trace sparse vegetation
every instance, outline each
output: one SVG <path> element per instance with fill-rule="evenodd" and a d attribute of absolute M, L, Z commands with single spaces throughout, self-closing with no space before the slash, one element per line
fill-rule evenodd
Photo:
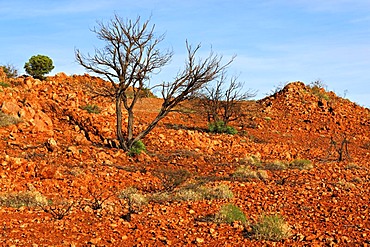
<path fill-rule="evenodd" d="M 139 155 L 143 152 L 146 151 L 146 148 L 144 143 L 140 140 L 139 140 L 135 142 L 130 149 L 128 153 L 129 156 L 134 156 Z"/>
<path fill-rule="evenodd" d="M 10 87 L 10 84 L 5 82 L 0 82 L 0 86 L 6 88 L 6 87 Z"/>
<path fill-rule="evenodd" d="M 162 169 L 158 171 L 155 174 L 162 182 L 163 189 L 166 191 L 172 191 L 176 188 L 183 184 L 185 181 L 191 177 L 191 175 L 189 171 L 185 169 L 172 170 L 170 169 Z"/>
<path fill-rule="evenodd" d="M 354 163 L 350 163 L 346 165 L 345 168 L 346 169 L 351 170 L 355 170 L 360 169 L 360 166 Z"/>
<path fill-rule="evenodd" d="M 279 241 L 283 239 L 285 239 L 291 236 L 291 230 L 289 224 L 284 220 L 282 216 L 281 216 L 277 214 L 275 215 L 262 215 L 257 223 L 251 226 L 252 229 L 251 236 L 252 237 L 256 239 L 261 240 Z"/>
<path fill-rule="evenodd" d="M 264 170 L 253 170 L 248 166 L 239 166 L 235 171 L 232 176 L 236 178 L 249 179 L 257 179 L 264 180 L 268 179 L 268 175 L 266 171 Z"/>
<path fill-rule="evenodd" d="M 46 205 L 37 205 L 40 206 L 42 208 L 45 213 L 49 213 L 55 220 L 62 220 L 65 216 L 69 214 L 75 204 L 75 202 L 69 202 L 65 200 L 62 200 L 57 203 L 53 201 L 53 202 Z"/>
<path fill-rule="evenodd" d="M 202 200 L 225 199 L 229 199 L 233 197 L 233 193 L 232 192 L 227 185 L 221 185 L 223 184 L 213 187 L 201 186 L 195 185 L 187 186 L 171 192 L 166 192 L 168 191 L 156 193 L 152 195 L 150 200 L 158 202 L 175 201 L 193 201 Z"/>
<path fill-rule="evenodd" d="M 98 106 L 94 104 L 93 105 L 87 104 L 89 105 L 80 106 L 81 109 L 86 110 L 88 113 L 93 114 L 91 113 L 95 114 L 99 114 L 101 111 L 101 110 Z"/>
<path fill-rule="evenodd" d="M 18 71 L 15 67 L 15 66 L 11 64 L 8 64 L 0 66 L 3 70 L 4 73 L 6 74 L 7 78 L 16 78 L 18 75 Z"/>
<path fill-rule="evenodd" d="M 311 93 L 318 97 L 321 101 L 322 99 L 328 101 L 330 100 L 330 99 L 329 95 L 325 92 L 326 86 L 321 80 L 316 80 L 310 84 Z"/>
<path fill-rule="evenodd" d="M 246 224 L 247 222 L 246 216 L 245 215 L 243 211 L 237 206 L 233 204 L 229 203 L 222 206 L 219 211 L 215 216 L 215 221 L 218 222 L 222 223 L 226 223 L 230 224 L 237 221 L 241 222 L 242 224 Z"/>
<path fill-rule="evenodd" d="M 49 204 L 49 203 L 46 197 L 45 197 L 40 193 L 36 191 L 25 191 L 27 192 L 20 191 L 22 192 L 18 192 L 6 193 L 0 194 L 0 206 L 5 207 L 11 207 L 18 208 L 23 206 L 30 207 L 34 207 L 42 205 L 46 205 Z"/>
<path fill-rule="evenodd" d="M 247 155 L 243 160 L 242 158 L 242 162 L 247 164 L 250 165 L 257 167 L 261 167 L 262 161 L 261 163 L 261 158 L 259 154 L 255 155 Z"/>
<path fill-rule="evenodd" d="M 121 217 L 126 220 L 129 221 L 131 220 L 131 214 L 137 213 L 143 210 L 141 209 L 148 204 L 148 200 L 146 196 L 139 192 L 136 188 L 132 187 L 129 187 L 119 193 L 118 197 L 119 199 L 123 199 L 126 203 L 128 207 L 128 211 L 127 214 L 122 215 Z"/>
<path fill-rule="evenodd" d="M 341 138 L 338 142 L 338 138 L 330 137 L 330 142 L 328 150 L 328 154 L 327 158 L 329 158 L 329 156 L 331 156 L 333 151 L 338 155 L 336 160 L 340 162 L 345 160 L 346 159 L 350 161 L 351 159 L 351 157 L 349 151 L 348 146 L 350 142 L 348 138 L 347 134 L 343 134 Z"/>
<path fill-rule="evenodd" d="M 289 164 L 289 168 L 293 169 L 308 170 L 313 168 L 313 165 L 311 161 L 310 160 L 302 159 L 297 159 L 293 161 Z"/>
<path fill-rule="evenodd" d="M 264 165 L 264 169 L 269 170 L 283 170 L 287 169 L 287 165 L 286 163 L 279 160 L 276 160 L 272 162 L 268 162 Z"/>
<path fill-rule="evenodd" d="M 224 72 L 223 72 L 219 78 L 212 84 L 206 85 L 196 96 L 195 105 L 197 109 L 207 117 L 210 132 L 215 133 L 221 133 L 236 134 L 237 132 L 235 129 L 229 126 L 229 122 L 239 119 L 242 115 L 242 111 L 241 106 L 242 102 L 256 95 L 255 92 L 247 91 L 243 93 L 242 92 L 243 83 L 237 81 L 237 77 L 232 77 L 229 82 L 229 88 L 223 88 L 228 78 Z"/>
<path fill-rule="evenodd" d="M 209 123 L 209 131 L 212 133 L 223 133 L 230 134 L 232 135 L 237 134 L 237 130 L 234 127 L 226 125 L 223 121 L 216 121 L 218 122 L 213 122 Z"/>
<path fill-rule="evenodd" d="M 0 127 L 5 127 L 10 125 L 17 124 L 22 121 L 19 118 L 6 114 L 0 111 Z"/>

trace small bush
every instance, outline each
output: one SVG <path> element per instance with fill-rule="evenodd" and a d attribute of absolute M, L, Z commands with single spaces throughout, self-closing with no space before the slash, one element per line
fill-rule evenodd
<path fill-rule="evenodd" d="M 190 187 L 186 188 L 182 188 L 171 193 L 169 192 L 156 193 L 151 196 L 150 200 L 158 202 L 173 201 L 194 201 L 203 200 L 224 199 L 228 199 L 234 197 L 232 192 L 227 185 L 219 185 L 214 187 L 198 186 Z"/>
<path fill-rule="evenodd" d="M 287 164 L 281 161 L 277 160 L 273 162 L 266 163 L 264 167 L 267 170 L 283 170 L 287 169 Z"/>
<path fill-rule="evenodd" d="M 268 178 L 268 175 L 266 171 L 262 170 L 253 170 L 247 166 L 239 166 L 235 171 L 232 176 L 236 178 L 255 179 L 257 179 L 264 180 Z"/>
<path fill-rule="evenodd" d="M 223 133 L 230 134 L 232 135 L 237 134 L 237 130 L 234 127 L 226 125 L 223 121 L 216 121 L 218 122 L 213 122 L 209 124 L 209 131 L 212 133 Z"/>
<path fill-rule="evenodd" d="M 258 155 L 248 155 L 242 160 L 248 164 L 252 165 L 253 166 L 260 167 L 262 163 L 261 162 L 260 154 L 256 154 Z"/>
<path fill-rule="evenodd" d="M 279 215 L 272 215 L 268 216 L 264 215 L 260 218 L 259 222 L 251 226 L 252 227 L 252 231 L 251 235 L 255 238 L 259 240 L 262 240 L 279 241 L 286 238 L 290 237 L 291 233 L 290 227 L 289 226 L 285 220 Z"/>
<path fill-rule="evenodd" d="M 88 104 L 90 105 L 81 106 L 80 108 L 87 111 L 89 113 L 98 114 L 102 111 L 101 110 L 97 105 L 92 105 Z"/>
<path fill-rule="evenodd" d="M 203 199 L 203 193 L 197 190 L 189 189 L 182 189 L 177 191 L 172 195 L 172 199 L 175 201 L 198 201 Z"/>
<path fill-rule="evenodd" d="M 50 72 L 54 69 L 53 62 L 48 56 L 42 55 L 37 55 L 31 57 L 28 62 L 25 63 L 24 68 L 27 73 L 36 79 L 40 79 L 41 80 L 45 79 L 44 75 L 49 73 Z"/>
<path fill-rule="evenodd" d="M 355 170 L 360 169 L 360 165 L 359 167 L 358 165 L 354 163 L 350 163 L 346 165 L 345 168 L 345 169 L 350 170 Z"/>
<path fill-rule="evenodd" d="M 93 114 L 91 113 L 95 114 L 99 114 L 101 111 L 101 110 L 97 105 L 84 105 L 86 106 L 81 106 L 80 108 L 87 111 L 88 113 Z"/>
<path fill-rule="evenodd" d="M 16 67 L 10 64 L 6 64 L 8 65 L 4 65 L 0 66 L 3 70 L 3 71 L 9 79 L 10 78 L 16 78 L 18 75 L 18 70 L 15 68 Z"/>
<path fill-rule="evenodd" d="M 329 95 L 325 92 L 326 85 L 320 80 L 316 80 L 310 84 L 311 92 L 313 95 L 317 96 L 320 100 L 325 99 L 323 100 L 329 101 L 330 99 Z"/>
<path fill-rule="evenodd" d="M 0 111 L 0 127 L 5 127 L 10 125 L 17 124 L 21 121 L 19 118 L 15 117 L 12 116 L 4 113 Z"/>
<path fill-rule="evenodd" d="M 179 190 L 174 193 L 173 197 L 176 201 L 201 200 L 224 199 L 228 199 L 233 197 L 233 193 L 232 192 L 227 185 L 221 185 L 214 187 L 210 187 L 202 186 L 191 188 L 184 188 Z"/>
<path fill-rule="evenodd" d="M 0 206 L 7 207 L 11 207 L 18 208 L 23 206 L 32 207 L 43 205 L 47 205 L 48 201 L 46 197 L 44 197 L 41 193 L 32 191 L 28 191 L 26 192 L 22 192 L 8 193 L 0 195 Z"/>
<path fill-rule="evenodd" d="M 239 221 L 244 224 L 248 223 L 246 217 L 243 211 L 237 206 L 233 204 L 224 204 L 219 211 L 215 216 L 215 217 L 216 222 L 222 222 L 231 224 L 232 223 L 236 221 Z"/>
<path fill-rule="evenodd" d="M 148 204 L 148 199 L 135 188 L 131 187 L 129 187 L 119 193 L 118 198 L 126 200 L 127 203 L 129 207 L 130 212 L 137 212 L 141 211 L 142 207 Z"/>
<path fill-rule="evenodd" d="M 62 199 L 58 199 L 57 201 L 51 201 L 50 203 L 46 204 L 41 204 L 37 205 L 40 206 L 44 212 L 49 214 L 56 220 L 61 220 L 70 213 L 70 212 L 75 204 L 75 202 L 70 202 L 66 200 Z"/>
<path fill-rule="evenodd" d="M 0 82 L 0 86 L 2 87 L 6 87 L 4 88 L 9 87 L 10 87 L 10 84 L 4 82 Z"/>
<path fill-rule="evenodd" d="M 211 188 L 205 187 L 203 186 L 198 189 L 201 193 L 204 199 L 212 200 L 213 199 L 228 199 L 233 197 L 234 196 L 233 193 L 227 185 L 224 185 L 222 184 Z"/>
<path fill-rule="evenodd" d="M 304 159 L 297 159 L 295 160 L 289 164 L 289 168 L 293 169 L 308 170 L 313 168 L 313 165 L 311 161 Z"/>
<path fill-rule="evenodd" d="M 179 169 L 175 170 L 169 169 L 163 169 L 159 171 L 154 173 L 154 175 L 158 177 L 162 182 L 162 185 L 165 191 L 171 191 L 182 184 L 188 179 L 191 177 L 191 173 L 188 170 L 184 169 Z"/>
<path fill-rule="evenodd" d="M 136 141 L 131 148 L 128 153 L 128 155 L 132 157 L 133 156 L 135 156 L 141 154 L 141 152 L 146 151 L 146 148 L 144 144 L 141 140 L 137 141 Z"/>

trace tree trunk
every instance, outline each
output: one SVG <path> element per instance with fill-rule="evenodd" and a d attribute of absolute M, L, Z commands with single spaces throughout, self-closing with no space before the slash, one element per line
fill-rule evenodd
<path fill-rule="evenodd" d="M 127 144 L 125 142 L 122 130 L 122 100 L 120 96 L 116 96 L 116 124 L 117 138 L 120 144 L 120 147 L 126 151 L 128 150 Z"/>
<path fill-rule="evenodd" d="M 134 120 L 134 116 L 133 109 L 130 107 L 131 108 L 127 109 L 128 116 L 127 131 L 127 136 L 126 145 L 128 150 L 132 147 L 133 143 L 133 132 Z"/>

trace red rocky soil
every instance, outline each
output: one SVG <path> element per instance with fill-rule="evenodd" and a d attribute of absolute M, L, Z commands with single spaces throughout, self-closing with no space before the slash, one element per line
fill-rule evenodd
<path fill-rule="evenodd" d="M 87 84 L 97 88 L 107 82 L 88 75 L 71 77 L 61 73 L 42 82 L 31 78 L 3 79 L 10 87 L 0 87 L 0 104 L 1 112 L 21 118 L 21 123 L 0 128 L 0 195 L 24 192 L 35 193 L 53 202 L 54 206 L 0 207 L 0 246 L 226 246 L 368 246 L 370 242 L 370 220 L 369 215 L 370 177 L 369 172 L 370 162 L 370 111 L 322 89 L 315 90 L 299 82 L 289 84 L 279 92 L 262 100 L 247 102 L 243 105 L 243 115 L 239 121 L 232 124 L 240 131 L 237 135 L 211 134 L 205 131 L 207 124 L 202 116 L 184 106 L 167 116 L 144 140 L 148 152 L 132 158 L 121 150 L 110 147 L 115 136 L 115 112 L 114 103 L 108 99 L 95 96 L 85 89 Z M 166 181 L 160 174 L 175 170 L 186 171 L 190 174 L 187 182 L 202 179 L 207 182 L 207 186 L 228 185 L 235 197 L 228 199 L 150 202 L 127 218 L 128 204 L 116 195 L 127 187 L 135 187 L 144 195 L 149 196 L 165 189 Z M 237 222 L 230 224 L 202 220 L 208 216 L 216 214 L 222 205 L 229 202 L 235 204 L 243 210 L 250 224 L 254 224 L 262 214 L 280 213 L 291 227 L 291 237 L 277 242 L 255 239 L 247 235 L 248 227 Z M 278 160 L 286 163 L 298 158 L 312 160 L 313 168 L 308 170 L 292 169 L 267 169 L 268 179 L 231 179 L 234 171 L 239 167 L 246 164 L 251 155 L 259 156 L 265 162 Z M 154 117 L 161 104 L 161 100 L 156 98 L 142 98 L 138 104 L 136 121 L 137 131 Z M 348 140 L 348 152 L 343 152 L 343 160 L 339 162 L 338 155 L 331 141 L 335 141 L 338 149 L 343 139 Z M 98 114 L 91 114 L 79 107 L 89 105 L 98 105 L 102 111 Z M 58 215 L 53 214 L 49 209 L 62 210 Z"/>

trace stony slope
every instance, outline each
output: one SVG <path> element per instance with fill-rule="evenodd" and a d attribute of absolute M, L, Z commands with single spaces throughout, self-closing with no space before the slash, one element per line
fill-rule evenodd
<path fill-rule="evenodd" d="M 22 119 L 21 123 L 0 128 L 0 195 L 23 192 L 52 201 L 54 206 L 0 207 L 1 226 L 0 239 L 5 246 L 47 246 L 80 246 L 84 245 L 107 246 L 197 245 L 210 246 L 264 246 L 268 245 L 287 246 L 363 246 L 370 243 L 369 198 L 369 156 L 370 142 L 368 134 L 370 126 L 368 110 L 322 89 L 314 89 L 298 82 L 290 84 L 276 94 L 256 102 L 245 102 L 244 115 L 235 125 L 240 134 L 234 136 L 209 134 L 205 131 L 206 123 L 201 115 L 188 110 L 185 106 L 167 117 L 144 141 L 148 151 L 135 158 L 129 157 L 120 150 L 108 147 L 114 138 L 114 104 L 105 98 L 95 97 L 86 89 L 86 85 L 97 87 L 104 85 L 104 80 L 86 75 L 69 77 L 63 74 L 59 74 L 43 82 L 29 78 L 4 79 L 11 87 L 0 87 L 0 106 L 2 112 Z M 202 184 L 207 187 L 228 186 L 235 196 L 230 199 L 153 201 L 127 219 L 128 203 L 117 196 L 120 191 L 132 186 L 148 197 L 172 188 L 184 178 L 188 178 L 174 190 L 186 185 Z M 248 238 L 248 229 L 239 223 L 229 224 L 203 220 L 217 213 L 221 206 L 229 202 L 238 205 L 245 213 L 249 222 L 254 224 L 261 214 L 280 213 L 290 225 L 292 233 L 291 237 L 277 242 Z M 144 98 L 139 102 L 137 110 L 137 128 L 142 128 L 153 117 L 161 105 L 160 99 Z M 306 159 L 313 161 L 313 169 L 277 169 L 272 163 L 279 161 L 288 163 L 297 158 Z M 237 179 L 231 175 L 238 169 L 247 166 L 254 172 L 266 171 L 264 179 L 254 178 Z M 338 162 L 338 154 L 331 142 L 341 143 L 345 137 L 348 142 L 348 155 L 343 156 L 344 161 Z M 102 111 L 98 114 L 91 114 L 80 108 L 87 105 L 97 105 Z M 250 156 L 260 157 L 263 162 L 259 165 L 254 163 Z M 53 210 L 65 217 L 58 220 Z"/>

